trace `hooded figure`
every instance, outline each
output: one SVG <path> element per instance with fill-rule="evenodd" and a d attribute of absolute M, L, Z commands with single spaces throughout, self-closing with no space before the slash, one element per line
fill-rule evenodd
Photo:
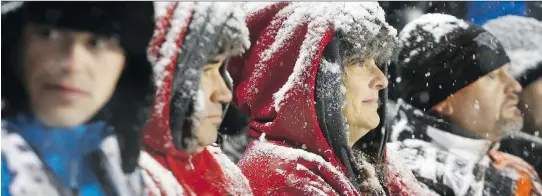
<path fill-rule="evenodd" d="M 152 35 L 154 10 L 150 2 L 10 2 L 2 5 L 2 69 L 2 195 L 142 195 L 143 191 L 137 163 L 139 157 L 142 126 L 153 101 L 154 86 L 152 70 L 146 54 L 146 49 Z"/>
<path fill-rule="evenodd" d="M 449 15 L 437 14 L 427 14 L 406 25 L 399 35 L 400 42 L 396 60 L 398 74 L 396 89 L 400 98 L 394 112 L 396 115 L 390 127 L 392 131 L 387 147 L 397 149 L 407 162 L 406 163 L 419 180 L 436 192 L 442 195 L 536 195 L 541 193 L 540 179 L 532 167 L 519 158 L 496 150 L 495 144 L 512 132 L 520 130 L 523 122 L 517 106 L 521 86 L 508 71 L 510 61 L 503 47 L 495 37 L 479 27 Z"/>
<path fill-rule="evenodd" d="M 501 142 L 501 150 L 520 157 L 535 167 L 538 173 L 542 173 L 542 157 L 537 155 L 542 154 L 542 115 L 542 84 L 542 45 L 542 22 L 532 18 L 510 15 L 491 20 L 482 27 L 494 35 L 499 40 L 510 57 L 511 61 L 511 74 L 519 81 L 524 90 L 520 93 L 520 99 L 519 108 L 522 112 L 524 117 L 524 126 L 521 132 L 515 133 L 505 139 Z"/>
<path fill-rule="evenodd" d="M 369 194 L 383 194 L 383 190 L 373 166 L 366 157 L 357 159 L 352 150 L 352 146 L 365 132 L 359 130 L 349 131 L 348 125 L 353 127 L 358 119 L 351 119 L 347 123 L 348 113 L 360 113 L 358 117 L 366 118 L 374 129 L 379 123 L 379 116 L 377 112 L 379 95 L 383 101 L 387 82 L 385 75 L 386 65 L 396 43 L 395 30 L 384 21 L 384 13 L 377 3 L 314 3 L 282 2 L 247 5 L 253 12 L 248 14 L 247 23 L 250 31 L 251 49 L 240 58 L 233 58 L 227 66 L 234 82 L 234 101 L 240 109 L 250 117 L 249 132 L 254 139 L 249 145 L 238 165 L 248 179 L 255 195 L 360 195 L 360 191 Z M 374 159 L 383 155 L 383 140 L 385 134 L 378 129 L 365 136 L 379 139 L 371 142 L 362 140 L 358 146 L 365 147 L 366 156 L 372 155 Z M 358 75 L 363 81 L 362 86 L 354 80 Z M 355 88 L 368 89 L 364 93 Z M 367 111 L 355 110 L 359 106 Z M 360 77 L 358 73 L 368 74 Z"/>
<path fill-rule="evenodd" d="M 239 54 L 249 47 L 248 30 L 244 21 L 244 13 L 236 3 L 214 3 L 162 2 L 157 10 L 157 24 L 154 36 L 148 51 L 151 60 L 154 64 L 157 83 L 156 102 L 144 131 L 144 145 L 146 152 L 156 160 L 143 160 L 145 172 L 153 181 L 162 177 L 163 170 L 170 171 L 184 190 L 184 194 L 178 191 L 178 186 L 173 188 L 177 195 L 252 195 L 247 181 L 235 164 L 228 159 L 214 142 L 220 144 L 221 137 L 217 137 L 218 126 L 231 99 L 231 91 L 227 85 L 231 83 L 225 67 L 227 60 L 230 56 Z M 168 182 L 161 182 L 153 190 L 153 195 L 171 195 L 172 188 Z M 218 103 L 218 111 L 213 110 Z"/>

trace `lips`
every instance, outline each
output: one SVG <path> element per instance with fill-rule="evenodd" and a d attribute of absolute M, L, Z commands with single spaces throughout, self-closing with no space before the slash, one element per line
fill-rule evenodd
<path fill-rule="evenodd" d="M 213 114 L 205 116 L 204 118 L 207 119 L 214 124 L 220 124 L 222 121 L 222 114 L 216 113 L 218 114 Z"/>
<path fill-rule="evenodd" d="M 71 86 L 72 85 L 54 84 L 50 84 L 50 83 L 44 85 L 44 89 L 54 94 L 51 95 L 54 95 L 64 101 L 71 101 L 76 100 L 79 98 L 90 95 L 89 94 L 89 93 L 79 88 Z"/>
<path fill-rule="evenodd" d="M 371 99 L 366 99 L 361 102 L 363 103 L 378 103 L 379 99 L 377 98 L 369 98 Z"/>

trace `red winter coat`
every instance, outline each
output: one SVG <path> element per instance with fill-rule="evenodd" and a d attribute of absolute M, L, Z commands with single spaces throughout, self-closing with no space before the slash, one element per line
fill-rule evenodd
<path fill-rule="evenodd" d="M 281 110 L 275 111 L 273 94 L 283 87 L 292 73 L 300 52 L 300 48 L 307 33 L 307 25 L 302 25 L 290 32 L 292 37 L 284 43 L 270 59 L 260 64 L 260 54 L 274 42 L 278 28 L 273 28 L 269 21 L 282 9 L 289 3 L 278 3 L 246 18 L 249 29 L 252 48 L 241 58 L 232 58 L 228 65 L 230 74 L 234 82 L 234 99 L 240 110 L 248 114 L 252 120 L 249 125 L 251 135 L 257 139 L 250 143 L 239 163 L 239 167 L 247 178 L 255 195 L 359 195 L 356 189 L 348 179 L 344 168 L 331 149 L 320 129 L 316 116 L 314 97 L 316 75 L 323 49 L 333 37 L 333 28 L 329 27 L 323 35 L 313 42 L 317 48 L 311 62 L 302 72 L 303 77 L 290 88 L 283 98 Z"/>
<path fill-rule="evenodd" d="M 299 13 L 280 15 L 281 10 L 291 10 L 290 3 L 284 2 L 274 4 L 248 15 L 247 20 L 252 46 L 243 57 L 231 59 L 228 65 L 228 70 L 234 82 L 234 100 L 240 110 L 249 115 L 252 120 L 249 124 L 250 134 L 256 139 L 250 143 L 238 165 L 247 178 L 255 195 L 362 195 L 350 180 L 346 167 L 328 142 L 319 124 L 315 100 L 316 80 L 324 49 L 333 38 L 335 32 L 331 22 L 308 25 L 306 21 L 294 25 L 282 25 L 294 17 L 300 17 Z M 401 191 L 402 188 L 409 189 L 407 185 L 395 174 L 389 178 L 391 193 L 408 195 L 409 191 Z M 290 36 L 280 44 L 274 43 L 285 34 Z M 306 11 L 312 7 L 305 7 Z"/>
<path fill-rule="evenodd" d="M 219 148 L 209 146 L 199 153 L 189 154 L 176 148 L 173 144 L 170 128 L 170 99 L 174 69 L 177 64 L 177 58 L 194 11 L 194 3 L 184 2 L 170 2 L 163 16 L 157 18 L 157 29 L 149 50 L 150 58 L 155 60 L 155 71 L 158 71 L 157 78 L 159 85 L 156 94 L 156 102 L 150 117 L 145 127 L 143 141 L 145 151 L 151 156 L 163 167 L 171 172 L 184 190 L 184 195 L 251 195 L 251 191 L 247 181 L 237 166 L 226 157 Z M 160 180 L 155 180 L 157 189 L 161 190 L 162 195 L 168 195 L 166 189 L 170 184 L 160 184 Z M 152 178 L 159 174 L 152 174 L 157 168 L 143 168 Z M 179 30 L 176 35 L 169 32 Z M 179 25 L 172 28 L 172 24 Z M 144 164 L 148 166 L 153 164 Z"/>

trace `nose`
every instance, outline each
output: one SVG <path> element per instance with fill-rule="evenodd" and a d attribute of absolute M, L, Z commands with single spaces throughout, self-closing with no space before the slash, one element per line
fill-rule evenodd
<path fill-rule="evenodd" d="M 62 70 L 68 72 L 72 72 L 80 70 L 84 68 L 87 63 L 93 59 L 89 57 L 92 54 L 88 50 L 84 41 L 76 36 L 73 36 L 70 40 L 63 43 L 65 50 L 63 63 L 61 63 Z"/>
<path fill-rule="evenodd" d="M 510 93 L 517 94 L 521 93 L 522 89 L 522 87 L 520 83 L 509 73 L 507 69 L 504 70 L 505 73 L 504 73 L 506 81 L 506 86 L 505 93 L 508 94 Z"/>
<path fill-rule="evenodd" d="M 369 83 L 369 87 L 372 89 L 381 90 L 387 87 L 388 85 L 388 80 L 387 78 L 380 68 L 375 64 L 374 60 L 370 60 L 373 62 L 370 62 L 371 76 L 371 80 Z"/>
<path fill-rule="evenodd" d="M 222 103 L 226 103 L 231 102 L 232 98 L 232 93 L 228 87 L 227 86 L 224 80 L 220 74 L 216 74 L 213 78 L 213 91 L 211 92 L 211 96 L 210 98 L 212 102 L 217 103 L 217 102 Z"/>

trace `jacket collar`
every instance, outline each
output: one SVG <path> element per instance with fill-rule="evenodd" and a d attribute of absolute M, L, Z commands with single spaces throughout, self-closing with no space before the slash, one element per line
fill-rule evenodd
<path fill-rule="evenodd" d="M 491 141 L 471 132 L 456 124 L 450 123 L 442 119 L 430 116 L 406 103 L 402 100 L 398 100 L 396 108 L 397 114 L 394 121 L 392 140 L 403 140 L 398 136 L 406 132 L 410 132 L 409 137 L 404 137 L 404 139 L 410 138 L 423 140 L 429 142 L 442 149 L 448 151 L 463 155 L 467 158 L 472 158 L 484 156 L 489 151 L 493 144 Z"/>

